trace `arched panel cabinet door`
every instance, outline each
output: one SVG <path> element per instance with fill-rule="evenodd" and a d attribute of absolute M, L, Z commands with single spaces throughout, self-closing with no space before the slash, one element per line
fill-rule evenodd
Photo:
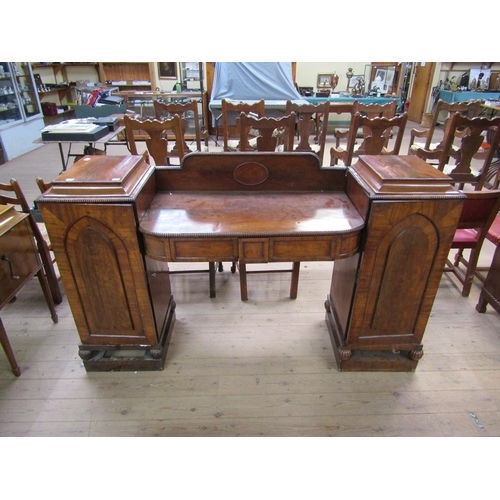
<path fill-rule="evenodd" d="M 86 335 L 82 338 L 82 342 L 142 344 L 147 340 L 147 331 L 142 321 L 136 284 L 134 280 L 133 257 L 133 249 L 127 248 L 127 241 L 113 229 L 121 227 L 116 224 L 111 226 L 92 217 L 85 216 L 69 227 L 65 241 L 65 250 L 68 257 L 70 269 L 76 285 L 76 292 L 85 314 Z M 119 218 L 124 219 L 125 214 L 121 213 Z"/>

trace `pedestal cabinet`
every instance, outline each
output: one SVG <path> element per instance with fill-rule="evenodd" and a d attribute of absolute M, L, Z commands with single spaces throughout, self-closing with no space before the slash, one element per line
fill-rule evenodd
<path fill-rule="evenodd" d="M 330 291 L 325 304 L 327 321 L 339 370 L 413 371 L 423 355 L 422 339 L 442 274 L 463 203 L 464 196 L 451 188 L 450 179 L 417 157 L 409 156 L 360 156 L 359 161 L 348 170 L 346 192 L 366 222 L 360 254 L 335 262 Z"/>
<path fill-rule="evenodd" d="M 79 353 L 88 371 L 113 370 L 151 370 L 162 369 L 170 336 L 175 319 L 175 307 L 170 290 L 167 264 L 153 261 L 142 254 L 138 231 L 138 222 L 143 212 L 150 204 L 155 192 L 154 167 L 150 167 L 141 156 L 116 157 L 86 156 L 70 169 L 56 178 L 51 189 L 37 200 L 51 240 L 69 302 L 81 340 Z"/>

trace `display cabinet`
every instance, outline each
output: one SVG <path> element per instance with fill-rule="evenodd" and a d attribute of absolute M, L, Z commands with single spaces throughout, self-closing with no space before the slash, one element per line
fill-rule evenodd
<path fill-rule="evenodd" d="M 37 93 L 30 63 L 24 62 L 0 62 L 0 132 L 1 146 L 5 159 L 9 160 L 34 149 L 38 146 L 32 144 L 35 139 L 39 137 L 39 132 L 43 125 L 40 102 Z"/>
<path fill-rule="evenodd" d="M 203 76 L 203 62 L 180 62 L 179 65 L 180 78 L 181 86 L 186 90 L 198 90 L 202 91 L 204 87 Z"/>
<path fill-rule="evenodd" d="M 35 88 L 30 66 L 26 63 L 10 62 L 0 62 L 0 126 L 27 119 L 40 114 L 40 105 Z"/>

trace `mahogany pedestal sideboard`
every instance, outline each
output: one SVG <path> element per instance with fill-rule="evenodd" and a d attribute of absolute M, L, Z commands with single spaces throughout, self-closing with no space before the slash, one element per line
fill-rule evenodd
<path fill-rule="evenodd" d="M 167 262 L 268 262 L 335 261 L 330 292 L 326 304 L 326 319 L 339 369 L 413 371 L 423 353 L 422 339 L 465 197 L 451 187 L 451 179 L 416 157 L 364 156 L 352 167 L 322 167 L 313 153 L 191 153 L 184 158 L 180 167 L 152 167 L 141 157 L 86 156 L 54 180 L 52 188 L 37 200 L 50 236 L 81 341 L 79 353 L 87 370 L 162 370 L 175 321 L 175 303 L 170 286 Z"/>
<path fill-rule="evenodd" d="M 497 245 L 492 261 L 491 265 L 480 293 L 479 299 L 475 309 L 481 313 L 486 312 L 487 305 L 489 304 L 500 314 L 500 245 Z"/>
<path fill-rule="evenodd" d="M 32 231 L 28 221 L 28 214 L 20 213 L 11 205 L 0 205 L 0 310 L 17 296 L 31 279 L 36 275 L 39 281 L 52 317 L 53 322 L 57 323 L 58 319 L 49 285 L 43 270 L 43 265 L 39 256 Z M 5 352 L 14 375 L 18 376 L 22 373 L 16 360 L 2 321 L 0 318 L 0 342 Z"/>

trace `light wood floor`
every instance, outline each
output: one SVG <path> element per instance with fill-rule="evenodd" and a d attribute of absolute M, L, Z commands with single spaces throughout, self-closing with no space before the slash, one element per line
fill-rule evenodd
<path fill-rule="evenodd" d="M 177 306 L 177 321 L 163 372 L 86 373 L 77 354 L 79 339 L 66 298 L 57 308 L 60 322 L 53 324 L 37 281 L 33 280 L 13 303 L 2 309 L 1 316 L 23 373 L 18 379 L 13 376 L 4 354 L 0 351 L 0 436 L 449 436 L 500 436 L 500 315 L 488 308 L 486 315 L 475 311 L 480 286 L 476 282 L 468 299 L 461 296 L 457 282 L 444 275 L 423 341 L 425 354 L 415 373 L 346 373 L 337 371 L 324 317 L 324 301 L 329 288 L 332 263 L 302 263 L 298 299 L 288 299 L 289 274 L 261 274 L 249 276 L 249 302 L 240 302 L 238 276 L 229 272 L 229 263 L 217 277 L 217 298 L 209 299 L 207 274 L 172 275 L 172 284 Z M 34 180 L 37 175 L 49 181 L 59 173 L 61 165 L 56 145 L 49 145 L 0 166 L 0 183 L 16 177 L 31 201 L 39 195 Z M 480 261 L 487 265 L 492 257 L 493 246 L 487 242 Z M 127 154 L 114 148 L 108 154 Z"/>

